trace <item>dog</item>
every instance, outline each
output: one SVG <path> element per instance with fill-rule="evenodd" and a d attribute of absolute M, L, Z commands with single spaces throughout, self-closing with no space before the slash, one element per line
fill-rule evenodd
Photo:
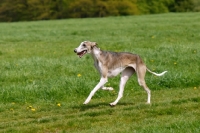
<path fill-rule="evenodd" d="M 94 61 L 94 65 L 100 74 L 101 77 L 99 82 L 90 93 L 89 95 L 83 104 L 88 104 L 95 93 L 95 92 L 101 88 L 104 90 L 113 90 L 113 88 L 111 87 L 104 87 L 104 84 L 109 81 L 108 80 L 109 77 L 114 77 L 121 73 L 121 77 L 120 81 L 118 97 L 117 98 L 114 102 L 110 103 L 110 106 L 115 106 L 118 102 L 123 96 L 124 87 L 128 79 L 135 73 L 137 74 L 138 82 L 140 86 L 142 86 L 147 93 L 147 103 L 150 104 L 151 93 L 149 88 L 148 87 L 145 82 L 145 78 L 146 70 L 151 73 L 157 76 L 161 76 L 165 74 L 167 71 L 161 72 L 163 73 L 158 74 L 149 70 L 144 63 L 139 55 L 126 52 L 112 52 L 100 50 L 98 47 L 96 42 L 84 41 L 83 43 L 82 41 L 78 47 L 74 49 L 74 51 L 80 58 L 84 56 L 85 54 L 90 53 L 92 56 Z"/>

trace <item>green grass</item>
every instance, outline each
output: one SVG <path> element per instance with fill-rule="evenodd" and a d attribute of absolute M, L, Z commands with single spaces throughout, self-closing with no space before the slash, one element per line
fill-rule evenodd
<path fill-rule="evenodd" d="M 200 13 L 186 13 L 174 14 L 167 14 L 136 16 L 80 19 L 74 19 L 47 21 L 24 22 L 10 23 L 0 23 L 0 128 L 0 132 L 79 132 L 83 133 L 94 132 L 142 132 L 146 133 L 163 132 L 167 133 L 172 132 L 188 133 L 191 132 L 200 132 L 200 112 L 199 108 L 200 104 L 200 55 L 199 51 L 200 47 Z M 80 59 L 73 52 L 74 48 L 78 46 L 84 40 L 96 41 L 101 49 L 113 51 L 125 51 L 139 54 L 150 69 L 156 72 L 169 71 L 162 77 L 156 77 L 148 73 L 145 78 L 148 86 L 152 91 L 152 105 L 145 105 L 147 96 L 144 90 L 139 86 L 135 74 L 128 82 L 126 86 L 124 96 L 120 101 L 116 107 L 111 108 L 108 103 L 113 102 L 117 96 L 120 76 L 108 80 L 107 86 L 115 87 L 115 91 L 107 91 L 99 90 L 88 105 L 81 105 L 99 80 L 99 73 L 94 69 L 92 59 L 89 54 Z"/>

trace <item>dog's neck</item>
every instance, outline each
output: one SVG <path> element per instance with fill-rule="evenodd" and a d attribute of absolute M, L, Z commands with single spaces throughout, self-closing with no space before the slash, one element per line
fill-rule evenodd
<path fill-rule="evenodd" d="M 99 49 L 97 46 L 94 46 L 91 52 L 91 54 L 93 58 L 95 61 L 98 60 L 99 57 L 101 53 L 100 47 Z"/>

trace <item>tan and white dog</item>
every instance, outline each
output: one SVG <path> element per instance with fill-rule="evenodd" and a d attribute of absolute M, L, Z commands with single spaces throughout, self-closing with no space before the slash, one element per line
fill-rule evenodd
<path fill-rule="evenodd" d="M 153 74 L 157 76 L 161 76 L 165 74 L 167 71 L 161 72 L 163 73 L 158 74 L 149 70 L 143 62 L 139 55 L 134 54 L 126 52 L 110 52 L 101 50 L 97 47 L 97 43 L 96 42 L 84 41 L 85 42 L 81 42 L 81 43 L 74 51 L 80 58 L 87 53 L 91 54 L 94 60 L 94 64 L 96 68 L 99 72 L 101 77 L 100 81 L 90 93 L 84 103 L 85 104 L 89 103 L 92 97 L 98 89 L 102 88 L 104 90 L 113 90 L 113 88 L 111 87 L 104 87 L 104 83 L 108 82 L 108 77 L 112 77 L 117 76 L 120 72 L 121 74 L 121 79 L 119 87 L 119 91 L 117 99 L 114 102 L 110 103 L 110 106 L 115 106 L 122 97 L 123 95 L 124 87 L 128 79 L 135 73 L 137 74 L 138 82 L 140 86 L 142 86 L 147 93 L 148 97 L 147 98 L 147 103 L 150 104 L 151 93 L 144 80 L 145 76 L 146 70 Z"/>

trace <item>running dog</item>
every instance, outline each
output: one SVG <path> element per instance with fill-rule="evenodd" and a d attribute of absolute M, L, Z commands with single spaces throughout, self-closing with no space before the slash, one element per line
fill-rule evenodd
<path fill-rule="evenodd" d="M 110 52 L 101 50 L 97 47 L 97 43 L 95 42 L 85 41 L 80 43 L 80 44 L 74 51 L 80 58 L 83 57 L 86 53 L 90 53 L 92 56 L 94 60 L 94 64 L 96 68 L 99 72 L 101 77 L 100 81 L 90 93 L 89 95 L 83 104 L 88 104 L 95 92 L 101 88 L 104 90 L 113 90 L 113 88 L 111 87 L 104 87 L 104 84 L 109 81 L 108 80 L 109 77 L 114 77 L 121 73 L 121 77 L 120 81 L 118 97 L 117 98 L 114 102 L 110 103 L 110 106 L 115 106 L 118 102 L 123 96 L 124 87 L 128 79 L 135 73 L 137 74 L 138 82 L 140 86 L 142 86 L 147 93 L 147 103 L 150 104 L 151 93 L 148 87 L 145 82 L 145 76 L 146 70 L 153 74 L 157 76 L 161 76 L 165 74 L 167 71 L 161 72 L 163 73 L 158 74 L 149 70 L 144 63 L 139 55 L 126 52 Z"/>

